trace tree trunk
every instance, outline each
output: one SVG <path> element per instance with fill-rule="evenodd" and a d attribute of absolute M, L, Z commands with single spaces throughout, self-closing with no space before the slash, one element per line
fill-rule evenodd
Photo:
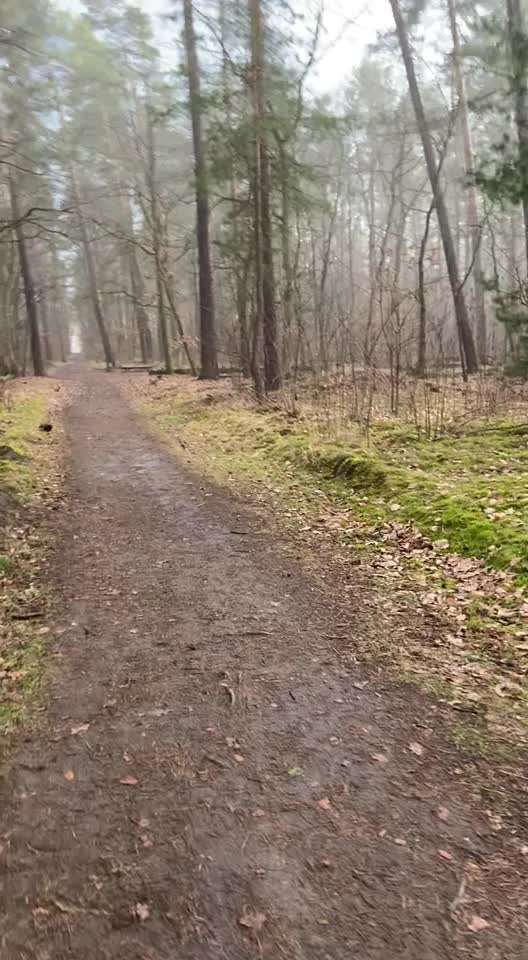
<path fill-rule="evenodd" d="M 20 219 L 20 214 L 14 177 L 10 174 L 8 178 L 12 215 L 15 225 L 15 231 L 24 291 L 32 361 L 34 376 L 45 376 L 45 367 L 39 329 L 35 294 L 31 270 L 27 250 L 23 224 Z"/>
<path fill-rule="evenodd" d="M 418 377 L 424 377 L 426 372 L 427 330 L 427 315 L 425 289 L 425 256 L 427 248 L 431 219 L 434 209 L 434 198 L 428 209 L 425 220 L 424 230 L 420 246 L 418 264 L 418 293 L 419 315 L 418 340 L 418 351 L 416 367 L 416 373 Z"/>
<path fill-rule="evenodd" d="M 255 101 L 254 83 L 252 89 L 254 104 L 255 143 L 253 191 L 253 224 L 254 246 L 255 276 L 255 297 L 250 364 L 252 377 L 257 397 L 261 397 L 263 393 L 263 387 L 260 366 L 261 334 L 263 323 L 263 293 L 262 274 L 263 270 L 262 253 L 261 208 L 260 169 L 261 161 L 260 138 Z"/>
<path fill-rule="evenodd" d="M 264 75 L 264 53 L 261 0 L 249 0 L 252 61 L 251 69 L 256 149 L 255 194 L 255 215 L 254 219 L 255 247 L 260 253 L 261 268 L 257 267 L 257 304 L 260 305 L 264 346 L 264 384 L 267 391 L 278 390 L 281 385 L 281 378 L 277 345 L 277 326 L 275 300 L 275 286 L 273 262 L 271 204 L 270 160 L 263 123 L 265 114 Z"/>
<path fill-rule="evenodd" d="M 453 47 L 453 66 L 458 98 L 464 153 L 464 170 L 467 180 L 466 195 L 467 226 L 470 239 L 473 269 L 474 295 L 477 335 L 477 345 L 480 362 L 486 364 L 488 351 L 487 338 L 487 323 L 484 282 L 481 252 L 481 230 L 479 220 L 479 209 L 477 189 L 474 182 L 474 156 L 465 79 L 462 71 L 460 43 L 457 20 L 456 0 L 447 0 L 449 18 Z"/>
<path fill-rule="evenodd" d="M 399 0 L 390 0 L 400 46 L 407 76 L 410 94 L 422 143 L 427 170 L 432 189 L 453 299 L 462 361 L 465 373 L 471 374 L 478 372 L 478 360 L 466 306 L 463 289 L 459 277 L 458 264 L 449 222 L 447 208 L 441 186 L 434 149 L 419 90 L 406 26 L 400 9 Z M 517 2 L 517 0 L 508 0 L 508 2 Z"/>
<path fill-rule="evenodd" d="M 372 365 L 376 340 L 372 335 L 375 307 L 377 297 L 378 275 L 376 260 L 376 199 L 375 194 L 376 158 L 374 150 L 371 144 L 370 152 L 369 175 L 367 189 L 363 197 L 368 227 L 368 256 L 369 278 L 369 296 L 367 320 L 365 329 L 363 349 L 363 359 L 366 366 Z"/>
<path fill-rule="evenodd" d="M 283 277 L 282 294 L 283 320 L 284 327 L 283 332 L 282 365 L 284 370 L 289 375 L 291 356 L 291 339 L 293 316 L 293 295 L 294 289 L 290 240 L 291 227 L 290 222 L 290 203 L 288 169 L 286 148 L 283 140 L 277 137 L 280 163 L 281 183 L 281 244 Z"/>
<path fill-rule="evenodd" d="M 41 289 L 39 301 L 40 309 L 40 318 L 41 338 L 45 360 L 47 364 L 53 363 L 54 357 L 52 340 L 49 327 L 48 316 L 48 305 L 45 292 Z"/>
<path fill-rule="evenodd" d="M 213 285 L 209 230 L 209 203 L 206 165 L 202 139 L 202 127 L 200 77 L 193 18 L 193 0 L 183 0 L 184 14 L 184 30 L 189 90 L 189 100 L 193 138 L 196 198 L 196 222 L 199 268 L 199 313 L 201 352 L 201 362 L 200 379 L 214 379 L 218 377 L 218 370 Z"/>
<path fill-rule="evenodd" d="M 134 312 L 139 338 L 141 357 L 143 363 L 151 363 L 153 352 L 152 338 L 147 311 L 143 305 L 143 301 L 145 290 L 143 279 L 138 265 L 136 252 L 133 241 L 128 244 L 128 262 L 131 282 L 131 286 L 134 299 Z"/>
<path fill-rule="evenodd" d="M 65 310 L 64 297 L 61 291 L 61 272 L 60 265 L 56 248 L 52 247 L 52 270 L 54 278 L 52 306 L 53 304 L 52 325 L 55 332 L 59 350 L 60 361 L 64 363 L 67 359 L 66 340 L 69 342 L 69 330 L 68 326 L 64 330 Z"/>
<path fill-rule="evenodd" d="M 173 320 L 191 371 L 193 376 L 197 375 L 196 367 L 185 335 L 180 316 L 177 310 L 170 281 L 167 275 L 164 272 L 163 277 L 164 287 Z"/>
<path fill-rule="evenodd" d="M 250 264 L 250 256 L 248 255 L 245 260 L 242 270 L 237 271 L 236 280 L 236 304 L 239 333 L 239 352 L 240 360 L 243 376 L 248 379 L 251 375 L 251 358 L 250 339 L 247 320 L 248 286 L 248 280 Z"/>
<path fill-rule="evenodd" d="M 81 232 L 81 238 L 85 256 L 87 269 L 91 301 L 97 326 L 103 349 L 107 369 L 114 368 L 116 364 L 110 340 L 107 329 L 106 322 L 99 294 L 95 261 L 82 209 L 81 199 L 73 160 L 70 165 L 70 171 L 74 203 L 78 214 Z"/>
<path fill-rule="evenodd" d="M 161 247 L 161 225 L 159 213 L 156 178 L 156 159 L 154 137 L 154 125 L 151 107 L 147 104 L 146 113 L 148 164 L 147 174 L 150 196 L 152 231 L 152 239 L 154 255 L 158 317 L 158 336 L 160 355 L 164 364 L 165 372 L 170 375 L 173 370 L 164 301 L 164 288 L 162 272 Z"/>
<path fill-rule="evenodd" d="M 129 274 L 131 291 L 133 298 L 133 312 L 138 335 L 141 359 L 144 364 L 150 363 L 153 355 L 153 346 L 148 314 L 143 304 L 145 293 L 145 287 L 138 261 L 134 232 L 133 214 L 131 210 L 127 187 L 125 183 L 121 183 L 120 188 L 122 196 L 119 203 L 120 211 L 120 226 L 127 239 L 126 239 L 122 258 L 124 271 Z"/>
<path fill-rule="evenodd" d="M 512 57 L 513 83 L 515 102 L 515 120 L 518 138 L 521 183 L 522 185 L 522 203 L 526 260 L 528 267 L 528 88 L 526 78 L 526 39 L 522 9 L 520 0 L 506 0 L 508 29 Z"/>

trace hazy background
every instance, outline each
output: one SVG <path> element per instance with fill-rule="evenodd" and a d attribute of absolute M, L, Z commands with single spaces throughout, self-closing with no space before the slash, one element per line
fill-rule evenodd
<path fill-rule="evenodd" d="M 394 29 L 388 0 L 371 0 L 367 3 L 362 0 L 328 0 L 324 5 L 323 23 L 324 31 L 318 57 L 318 66 L 311 79 L 312 86 L 320 92 L 334 93 L 346 77 L 350 76 L 353 68 L 359 64 L 368 44 L 375 42 L 378 30 Z M 158 45 L 168 61 L 177 54 L 174 48 L 179 39 L 178 33 L 167 19 L 167 14 L 182 7 L 179 0 L 137 0 L 136 5 L 152 16 Z M 308 29 L 312 28 L 320 5 L 319 0 L 293 0 L 291 7 L 304 17 Z M 58 5 L 75 12 L 80 12 L 84 9 L 81 0 L 60 0 Z M 208 8 L 205 0 L 204 9 Z"/>

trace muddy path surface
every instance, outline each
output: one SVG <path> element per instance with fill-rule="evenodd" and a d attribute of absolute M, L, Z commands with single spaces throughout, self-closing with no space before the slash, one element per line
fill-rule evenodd
<path fill-rule="evenodd" d="M 341 659 L 334 638 L 354 634 L 354 614 L 309 582 L 283 556 L 263 526 L 231 499 L 189 474 L 148 436 L 107 374 L 79 370 L 70 374 L 79 381 L 79 393 L 68 414 L 71 472 L 68 514 L 58 521 L 56 577 L 63 612 L 55 648 L 57 666 L 46 692 L 47 714 L 18 746 L 2 783 L 0 956 L 5 960 L 231 960 L 255 957 L 291 960 L 383 960 L 467 957 L 502 960 L 527 957 L 526 856 L 514 824 L 504 824 L 488 810 L 479 776 L 443 738 L 432 703 L 409 690 L 379 683 Z"/>

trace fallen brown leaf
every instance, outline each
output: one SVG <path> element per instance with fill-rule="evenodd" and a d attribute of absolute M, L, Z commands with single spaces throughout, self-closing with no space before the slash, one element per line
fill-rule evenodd
<path fill-rule="evenodd" d="M 230 700 L 231 705 L 234 706 L 236 701 L 236 697 L 234 692 L 232 688 L 225 683 L 221 683 L 220 685 L 225 691 Z"/>
<path fill-rule="evenodd" d="M 85 723 L 71 728 L 71 735 L 73 736 L 78 735 L 85 732 L 89 729 L 90 725 L 89 723 Z"/>
<path fill-rule="evenodd" d="M 136 903 L 133 911 L 138 920 L 142 922 L 147 921 L 150 917 L 150 908 L 148 904 L 139 902 Z"/>
<path fill-rule="evenodd" d="M 255 934 L 259 933 L 262 929 L 267 919 L 266 914 L 257 911 L 253 912 L 253 911 L 244 910 L 243 916 L 239 919 L 239 925 L 249 930 Z"/>
<path fill-rule="evenodd" d="M 447 861 L 451 862 L 453 861 L 453 857 L 448 851 L 440 849 L 438 849 L 438 853 L 441 858 Z"/>
<path fill-rule="evenodd" d="M 43 907 L 39 906 L 33 908 L 32 913 L 34 917 L 43 916 L 48 916 L 50 915 L 50 911 Z"/>

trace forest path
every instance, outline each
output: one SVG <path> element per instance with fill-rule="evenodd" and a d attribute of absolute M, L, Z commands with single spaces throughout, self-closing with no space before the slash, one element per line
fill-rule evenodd
<path fill-rule="evenodd" d="M 335 638 L 355 631 L 353 622 L 275 549 L 273 538 L 228 495 L 209 488 L 169 457 L 143 429 L 108 374 L 73 371 L 81 386 L 66 421 L 71 453 L 70 511 L 61 526 L 56 575 L 63 604 L 64 631 L 57 640 L 58 666 L 47 688 L 48 718 L 20 744 L 2 787 L 0 956 L 5 960 L 230 960 L 263 956 L 272 960 L 427 960 L 431 958 L 527 958 L 520 873 L 527 864 L 511 832 L 492 823 L 462 760 L 435 729 L 434 707 L 414 692 L 380 684 L 340 661 Z"/>

